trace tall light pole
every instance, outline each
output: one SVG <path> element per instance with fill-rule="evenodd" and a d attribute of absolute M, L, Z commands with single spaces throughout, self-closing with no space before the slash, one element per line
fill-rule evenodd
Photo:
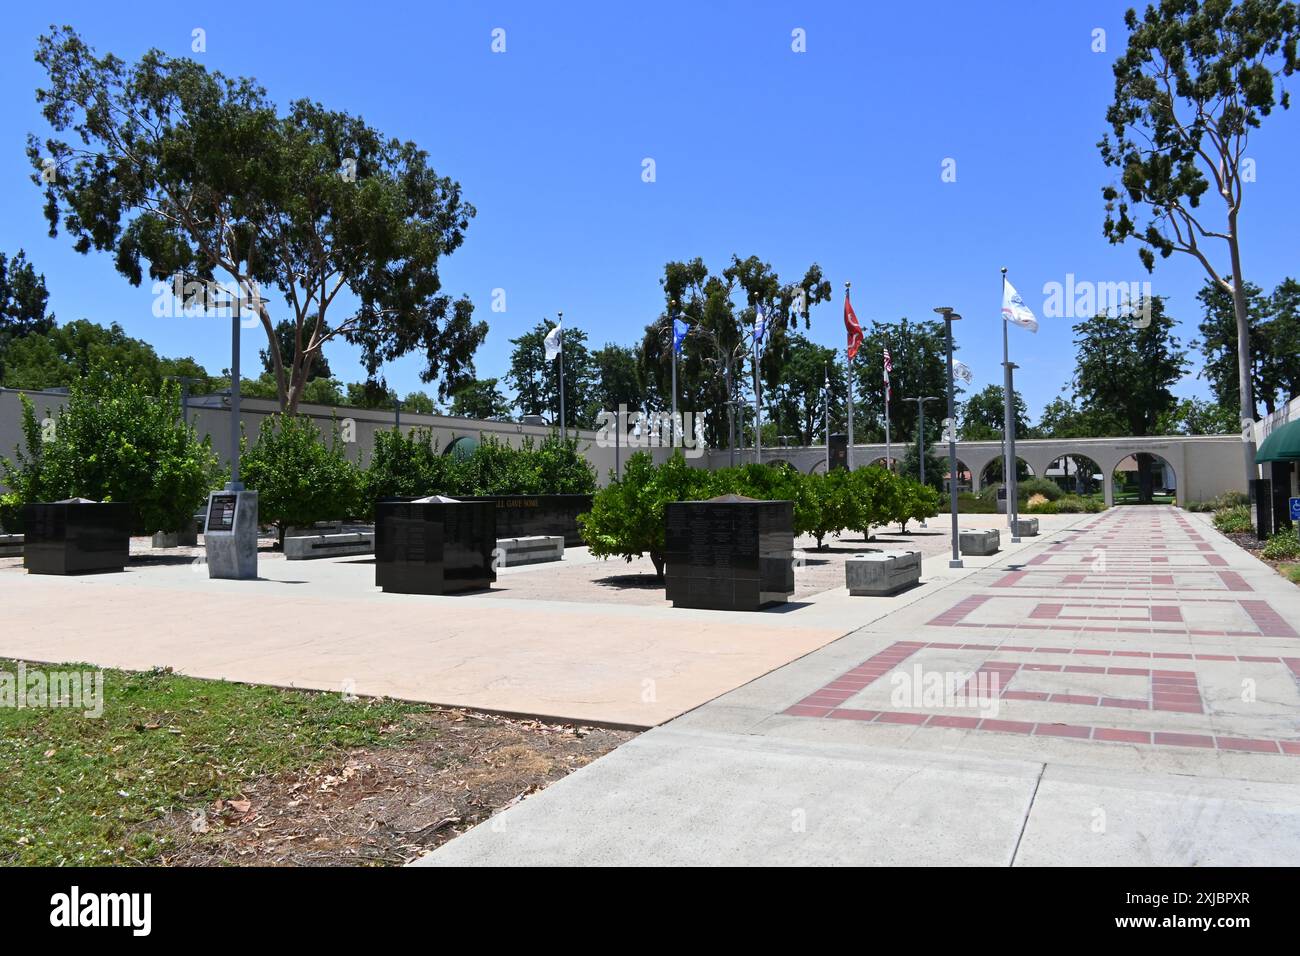
<path fill-rule="evenodd" d="M 952 322 L 962 318 L 950 307 L 938 307 L 933 310 L 944 317 L 945 326 L 947 361 L 947 405 L 949 424 L 949 480 L 951 519 L 952 557 L 950 561 L 950 568 L 963 568 L 963 563 L 960 556 L 960 539 L 958 511 L 956 440 L 956 423 L 955 419 Z"/>
<path fill-rule="evenodd" d="M 1006 438 L 1006 450 L 1007 472 L 1004 476 L 1004 486 L 1007 490 L 1007 512 L 1009 517 L 1012 543 L 1021 543 L 1018 528 L 1018 483 L 1017 479 L 1018 461 L 1015 449 L 1015 411 L 1013 403 L 1008 411 Z M 1019 365 L 1007 361 L 1005 378 L 1009 396 L 1014 396 L 1014 371 Z"/>

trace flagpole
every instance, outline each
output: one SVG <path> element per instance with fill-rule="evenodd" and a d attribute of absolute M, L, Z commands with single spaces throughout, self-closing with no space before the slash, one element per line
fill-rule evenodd
<path fill-rule="evenodd" d="M 755 462 L 761 464 L 762 458 L 761 431 L 761 390 L 759 360 L 759 344 L 758 337 L 755 333 L 752 338 L 752 350 L 754 374 L 755 409 Z"/>
<path fill-rule="evenodd" d="M 1004 310 L 1002 314 L 1003 330 L 1004 402 L 1004 486 L 1006 493 L 1008 526 L 1010 530 L 1012 543 L 1019 543 L 1017 515 L 1018 503 L 1018 493 L 1016 477 L 1015 430 L 1012 367 L 1009 358 L 1009 318 Z M 1005 302 L 1007 267 L 1001 267 L 1002 300 Z"/>
<path fill-rule="evenodd" d="M 670 347 L 672 354 L 672 398 L 671 402 L 672 412 L 670 447 L 676 448 L 677 424 L 677 347 L 675 302 L 670 300 L 669 306 L 670 324 Z"/>
<path fill-rule="evenodd" d="M 889 373 L 885 370 L 884 375 L 886 389 L 885 398 L 885 419 L 886 441 L 886 470 L 893 471 L 892 460 L 890 418 L 890 392 Z"/>
<path fill-rule="evenodd" d="M 853 450 L 854 442 L 853 421 L 854 417 L 853 396 L 853 355 L 848 353 L 847 364 L 848 378 L 847 385 L 847 437 L 846 460 L 848 471 L 852 472 L 854 468 L 854 459 Z M 850 282 L 845 281 L 846 302 L 850 300 Z"/>
<path fill-rule="evenodd" d="M 829 413 L 830 395 L 829 372 L 828 365 L 825 370 L 824 385 L 824 429 L 826 446 L 825 451 L 825 471 L 829 475 L 831 465 L 830 458 L 830 436 Z"/>
<path fill-rule="evenodd" d="M 567 422 L 565 413 L 564 388 L 563 332 L 562 325 L 563 312 L 557 312 L 557 325 L 560 331 L 558 336 L 559 352 L 559 395 L 560 415 L 562 434 L 562 441 L 567 442 Z"/>

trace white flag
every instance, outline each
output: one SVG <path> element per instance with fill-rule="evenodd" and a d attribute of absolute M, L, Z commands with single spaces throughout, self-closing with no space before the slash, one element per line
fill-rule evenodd
<path fill-rule="evenodd" d="M 1012 322 L 1033 332 L 1038 331 L 1038 323 L 1033 313 L 1025 304 L 1019 294 L 1010 283 L 1004 279 L 1002 310 L 1003 318 Z"/>
<path fill-rule="evenodd" d="M 561 353 L 561 324 L 557 323 L 544 338 L 545 357 L 546 361 L 552 361 Z"/>
<path fill-rule="evenodd" d="M 952 361 L 952 369 L 954 374 L 968 384 L 972 383 L 973 379 L 973 374 L 970 368 L 962 362 L 954 358 Z"/>

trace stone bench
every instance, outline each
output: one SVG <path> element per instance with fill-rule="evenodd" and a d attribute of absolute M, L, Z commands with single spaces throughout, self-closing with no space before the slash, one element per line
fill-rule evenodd
<path fill-rule="evenodd" d="M 855 554 L 845 561 L 846 583 L 851 596 L 888 596 L 919 583 L 921 574 L 921 553 L 916 551 L 890 550 L 886 551 Z"/>
<path fill-rule="evenodd" d="M 1039 520 L 1035 517 L 1017 517 L 1015 525 L 1015 533 L 1017 537 L 1036 536 L 1039 534 Z"/>
<path fill-rule="evenodd" d="M 0 534 L 0 557 L 19 557 L 23 555 L 24 541 L 24 535 L 18 534 Z"/>
<path fill-rule="evenodd" d="M 375 549 L 375 532 L 347 532 L 346 533 L 286 536 L 283 543 L 284 555 L 287 560 L 302 560 L 347 555 L 373 554 Z"/>
<path fill-rule="evenodd" d="M 506 568 L 562 560 L 564 552 L 564 536 L 526 536 L 525 537 L 497 539 L 495 556 L 498 560 L 498 567 Z"/>
<path fill-rule="evenodd" d="M 1000 532 L 996 529 L 977 530 L 967 529 L 962 529 L 959 534 L 960 554 L 978 556 L 992 555 L 1000 549 Z"/>
<path fill-rule="evenodd" d="M 195 522 L 190 524 L 187 528 L 178 532 L 155 532 L 152 537 L 151 546 L 155 549 L 166 549 L 182 547 L 197 547 L 199 523 Z"/>

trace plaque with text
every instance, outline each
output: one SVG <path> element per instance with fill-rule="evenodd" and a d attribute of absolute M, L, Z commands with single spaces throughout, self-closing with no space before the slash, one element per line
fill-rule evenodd
<path fill-rule="evenodd" d="M 665 567 L 666 597 L 676 607 L 728 610 L 756 610 L 785 602 L 793 592 L 793 503 L 789 501 L 762 501 L 731 495 L 707 501 L 669 503 L 665 510 Z"/>
<path fill-rule="evenodd" d="M 205 525 L 205 533 L 220 532 L 231 532 L 234 528 L 237 499 L 236 494 L 212 494 L 210 502 L 209 511 Z"/>

